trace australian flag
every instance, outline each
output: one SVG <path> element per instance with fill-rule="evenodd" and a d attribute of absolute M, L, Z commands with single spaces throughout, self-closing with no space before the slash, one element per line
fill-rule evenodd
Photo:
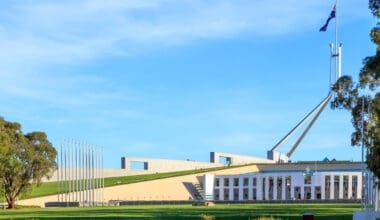
<path fill-rule="evenodd" d="M 335 4 L 331 12 L 329 17 L 328 18 L 326 22 L 320 29 L 320 31 L 324 31 L 323 32 L 327 30 L 328 25 L 331 19 L 335 18 L 336 16 L 336 6 Z"/>

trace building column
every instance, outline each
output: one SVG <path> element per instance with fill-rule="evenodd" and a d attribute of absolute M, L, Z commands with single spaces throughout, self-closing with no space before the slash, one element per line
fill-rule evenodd
<path fill-rule="evenodd" d="M 224 178 L 220 177 L 222 178 L 219 178 L 219 200 L 224 200 Z"/>
<path fill-rule="evenodd" d="M 285 200 L 286 194 L 286 176 L 282 176 L 282 187 L 281 185 L 282 189 L 282 200 Z"/>
<path fill-rule="evenodd" d="M 348 178 L 348 199 L 351 199 L 352 197 L 352 175 L 349 175 Z"/>
<path fill-rule="evenodd" d="M 253 178 L 255 177 L 249 176 L 248 183 L 248 200 L 253 200 Z"/>
<path fill-rule="evenodd" d="M 325 193 L 326 187 L 325 189 L 326 183 L 326 179 L 325 175 L 322 175 L 321 173 L 322 178 L 321 185 L 321 199 L 324 200 L 326 199 Z"/>
<path fill-rule="evenodd" d="M 277 193 L 277 176 L 274 176 L 273 179 L 273 200 L 277 200 L 277 196 L 278 198 Z"/>
<path fill-rule="evenodd" d="M 357 199 L 362 199 L 362 191 L 363 177 L 362 173 L 359 175 L 357 175 L 357 181 L 358 179 L 357 184 Z"/>
<path fill-rule="evenodd" d="M 314 200 L 315 198 L 315 185 L 313 184 L 311 184 L 310 189 L 311 187 L 311 192 L 310 190 L 311 196 L 311 200 Z"/>
<path fill-rule="evenodd" d="M 334 196 L 334 175 L 330 175 L 330 199 L 335 199 Z"/>
<path fill-rule="evenodd" d="M 239 195 L 238 197 L 239 201 L 242 201 L 243 199 L 243 189 L 244 185 L 243 181 L 244 179 L 243 177 L 239 177 L 239 190 L 238 188 L 239 192 L 238 191 Z"/>
<path fill-rule="evenodd" d="M 262 182 L 262 176 L 258 175 L 256 178 L 256 186 L 257 200 L 263 200 Z"/>
<path fill-rule="evenodd" d="M 229 196 L 228 200 L 233 201 L 234 195 L 234 186 L 233 177 L 229 177 Z"/>
<path fill-rule="evenodd" d="M 339 177 L 339 199 L 343 199 L 343 191 L 344 193 L 343 188 L 343 177 L 342 173 Z"/>
<path fill-rule="evenodd" d="M 265 177 L 265 199 L 268 200 L 269 200 L 269 176 Z"/>
<path fill-rule="evenodd" d="M 301 196 L 301 200 L 304 200 L 305 199 L 304 195 L 304 191 L 305 185 L 302 184 L 300 187 L 301 192 L 300 190 Z"/>
<path fill-rule="evenodd" d="M 321 200 L 325 200 L 325 183 L 326 185 L 325 180 L 325 175 L 323 175 L 321 174 L 322 179 L 321 184 Z"/>

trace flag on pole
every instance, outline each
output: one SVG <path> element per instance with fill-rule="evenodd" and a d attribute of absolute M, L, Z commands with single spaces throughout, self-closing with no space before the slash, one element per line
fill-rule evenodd
<path fill-rule="evenodd" d="M 331 12 L 329 17 L 328 18 L 326 22 L 320 29 L 320 31 L 321 31 L 325 32 L 327 29 L 329 23 L 331 19 L 335 18 L 336 16 L 336 6 L 335 4 Z"/>

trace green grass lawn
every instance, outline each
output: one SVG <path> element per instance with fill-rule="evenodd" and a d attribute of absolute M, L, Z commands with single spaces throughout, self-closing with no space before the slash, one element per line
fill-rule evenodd
<path fill-rule="evenodd" d="M 213 168 L 182 171 L 175 172 L 159 173 L 154 174 L 136 175 L 131 176 L 115 177 L 105 178 L 104 181 L 105 187 L 108 187 L 117 185 L 134 183 L 146 181 L 167 178 L 195 174 L 206 172 L 215 171 L 234 168 L 246 166 L 249 165 L 242 165 L 238 166 L 229 166 Z M 26 195 L 21 197 L 21 199 L 32 198 L 44 196 L 57 194 L 58 189 L 57 182 L 49 182 L 45 183 L 42 183 L 42 185 L 38 187 L 34 185 L 31 192 Z M 3 198 L 0 196 L 0 200 Z"/>
<path fill-rule="evenodd" d="M 7 210 L 0 210 L 0 219 L 67 219 L 71 218 L 82 219 L 92 219 L 96 218 L 101 219 L 167 219 L 201 219 L 201 215 L 205 215 L 214 216 L 216 220 L 238 219 L 242 219 L 246 220 L 264 216 L 271 216 L 283 220 L 302 220 L 302 213 L 309 212 L 314 214 L 314 220 L 352 220 L 353 210 L 360 210 L 360 204 L 255 204 L 233 205 L 217 205 L 213 207 L 203 207 L 187 205 L 161 205 L 127 206 L 95 208 L 57 208 L 35 209 Z"/>

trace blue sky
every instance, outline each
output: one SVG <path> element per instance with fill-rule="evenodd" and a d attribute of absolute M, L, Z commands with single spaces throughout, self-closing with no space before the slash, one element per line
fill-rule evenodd
<path fill-rule="evenodd" d="M 21 122 L 24 132 L 39 130 L 45 131 L 55 147 L 65 138 L 73 138 L 104 147 L 105 167 L 120 167 L 120 156 L 152 157 L 208 161 L 210 151 L 216 151 L 265 157 L 267 151 L 316 105 L 327 95 L 329 79 L 329 42 L 333 40 L 333 22 L 325 34 L 318 31 L 326 20 L 334 4 L 334 0 L 280 0 L 253 1 L 249 0 L 173 1 L 169 0 L 86 1 L 2 1 L 0 9 L 0 115 L 7 120 Z M 360 149 L 349 146 L 352 129 L 349 112 L 327 110 L 322 115 L 293 156 L 293 160 L 320 160 L 325 157 L 349 160 L 360 160 Z M 363 58 L 374 53 L 375 48 L 369 40 L 369 30 L 376 22 L 369 12 L 367 1 L 359 0 L 342 1 L 338 10 L 340 21 L 340 39 L 344 45 L 343 64 L 343 73 L 356 77 L 361 67 Z M 280 150 L 286 152 L 290 145 Z"/>

